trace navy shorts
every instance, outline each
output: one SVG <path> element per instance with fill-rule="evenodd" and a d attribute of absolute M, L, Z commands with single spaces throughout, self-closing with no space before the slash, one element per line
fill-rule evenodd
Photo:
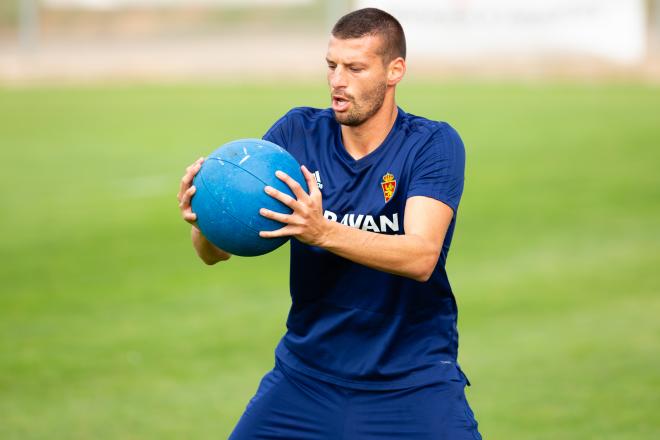
<path fill-rule="evenodd" d="M 464 391 L 466 380 L 453 380 L 397 390 L 361 390 L 346 388 L 306 376 L 283 366 L 278 361 L 274 368 L 263 377 L 255 394 L 228 440 L 385 440 L 389 439 L 410 440 L 477 440 L 481 439 L 474 416 L 467 402 Z"/>

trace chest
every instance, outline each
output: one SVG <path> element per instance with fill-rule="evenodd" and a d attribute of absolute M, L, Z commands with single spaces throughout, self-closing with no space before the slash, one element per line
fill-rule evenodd
<path fill-rule="evenodd" d="M 402 235 L 408 184 L 409 186 L 414 155 L 411 149 L 401 149 L 394 145 L 387 145 L 387 151 L 375 151 L 377 157 L 367 156 L 360 161 L 347 161 L 338 150 L 339 146 L 327 142 L 323 144 L 311 144 L 301 145 L 292 152 L 298 161 L 306 166 L 315 176 L 317 184 L 322 194 L 324 214 L 326 218 L 357 228 L 373 232 Z"/>

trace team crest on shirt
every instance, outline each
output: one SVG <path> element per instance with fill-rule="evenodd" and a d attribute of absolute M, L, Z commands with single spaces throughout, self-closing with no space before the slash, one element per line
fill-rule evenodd
<path fill-rule="evenodd" d="M 389 172 L 382 177 L 381 187 L 383 191 L 384 198 L 386 203 L 392 198 L 395 192 L 396 188 L 396 179 L 392 173 Z"/>

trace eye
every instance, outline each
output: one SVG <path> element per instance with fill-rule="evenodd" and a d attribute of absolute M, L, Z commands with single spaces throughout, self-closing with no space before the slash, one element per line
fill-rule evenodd
<path fill-rule="evenodd" d="M 328 63 L 328 68 L 331 70 L 335 70 L 336 66 L 336 64 L 330 63 Z"/>
<path fill-rule="evenodd" d="M 359 67 L 351 67 L 348 69 L 352 72 L 357 73 L 362 71 L 363 69 Z"/>

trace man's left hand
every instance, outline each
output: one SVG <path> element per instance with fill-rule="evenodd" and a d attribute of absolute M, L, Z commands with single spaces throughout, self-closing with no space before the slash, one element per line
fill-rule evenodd
<path fill-rule="evenodd" d="M 285 224 L 286 226 L 274 231 L 261 231 L 260 236 L 266 238 L 292 236 L 304 243 L 315 246 L 320 246 L 323 242 L 327 230 L 328 220 L 323 216 L 322 203 L 322 196 L 313 174 L 303 165 L 301 169 L 310 190 L 309 194 L 305 192 L 299 183 L 282 171 L 277 171 L 276 176 L 289 186 L 296 198 L 294 198 L 270 186 L 266 186 L 264 190 L 270 196 L 279 201 L 293 210 L 291 214 L 278 213 L 264 208 L 260 209 L 260 214 L 265 217 Z"/>

